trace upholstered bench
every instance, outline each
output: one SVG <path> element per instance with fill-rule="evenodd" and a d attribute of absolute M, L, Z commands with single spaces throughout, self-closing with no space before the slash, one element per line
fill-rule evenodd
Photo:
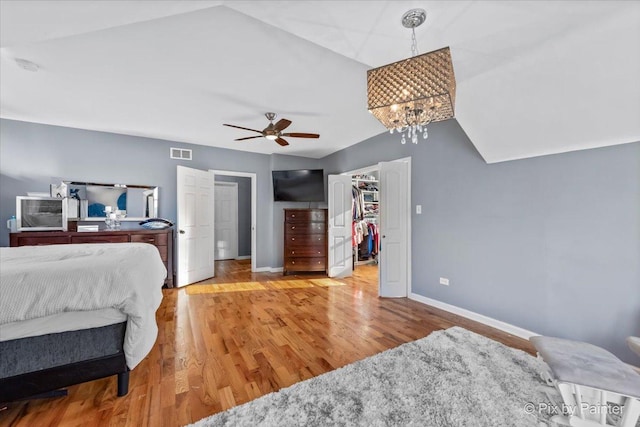
<path fill-rule="evenodd" d="M 558 389 L 564 402 L 562 415 L 557 415 L 552 418 L 554 422 L 574 426 L 603 426 L 614 425 L 622 427 L 635 427 L 640 417 L 640 374 L 609 352 L 601 348 L 587 343 L 549 337 L 539 336 L 530 338 L 539 355 L 550 368 L 550 376 L 545 378 Z M 619 405 L 614 407 L 609 404 Z"/>

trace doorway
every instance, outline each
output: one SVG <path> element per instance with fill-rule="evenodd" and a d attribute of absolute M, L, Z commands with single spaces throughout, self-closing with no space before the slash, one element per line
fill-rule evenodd
<path fill-rule="evenodd" d="M 238 258 L 239 250 L 239 208 L 238 204 L 239 194 L 239 182 L 229 182 L 216 180 L 214 194 L 215 205 L 214 212 L 214 224 L 215 248 L 214 252 L 216 261 L 234 259 Z M 247 224 L 247 235 L 250 239 L 249 229 L 251 224 Z"/>
<path fill-rule="evenodd" d="M 250 258 L 251 262 L 251 271 L 256 272 L 256 261 L 257 235 L 256 231 L 257 211 L 257 173 L 219 170 L 209 170 L 215 177 L 215 182 L 237 183 L 238 187 L 238 213 L 237 218 L 238 224 L 237 235 L 237 239 L 238 254 L 233 258 L 237 260 L 245 260 Z"/>
<path fill-rule="evenodd" d="M 362 212 L 360 216 L 354 211 L 354 244 L 353 264 L 354 268 L 378 268 L 378 294 L 382 297 L 408 297 L 411 293 L 411 158 L 407 157 L 388 162 L 381 162 L 377 164 L 343 173 L 351 178 L 354 187 L 361 187 Z M 363 239 L 364 244 L 356 239 L 356 221 L 365 223 L 361 227 L 363 235 L 365 225 L 368 232 L 375 231 L 373 240 Z M 354 197 L 358 196 L 354 188 Z"/>

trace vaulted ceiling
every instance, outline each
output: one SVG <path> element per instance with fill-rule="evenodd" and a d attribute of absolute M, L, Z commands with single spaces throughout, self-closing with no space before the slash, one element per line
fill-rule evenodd
<path fill-rule="evenodd" d="M 640 1 L 118 1 L 0 1 L 0 116 L 4 118 L 193 143 L 263 153 L 281 153 L 318 158 L 386 131 L 366 109 L 366 70 L 409 57 L 411 32 L 400 24 L 401 15 L 414 6 L 427 10 L 427 22 L 416 30 L 420 53 L 450 45 L 457 82 L 456 119 L 488 163 L 589 148 L 640 141 Z M 288 148 L 262 138 L 238 142 L 232 140 L 252 133 L 221 126 L 225 122 L 256 129 L 265 128 L 267 110 L 294 121 L 287 131 L 321 133 L 319 140 L 290 138 Z M 25 59 L 39 65 L 37 73 L 20 68 L 14 59 Z"/>

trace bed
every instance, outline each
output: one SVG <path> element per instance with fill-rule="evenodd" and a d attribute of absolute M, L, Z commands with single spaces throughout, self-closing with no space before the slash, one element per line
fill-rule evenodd
<path fill-rule="evenodd" d="M 135 368 L 146 356 L 154 345 L 158 330 L 154 315 L 162 299 L 162 288 L 167 272 L 156 246 L 144 243 L 112 243 L 108 244 L 83 244 L 0 248 L 0 403 L 29 397 L 78 383 L 114 375 L 118 376 L 118 397 L 127 394 L 129 371 Z"/>

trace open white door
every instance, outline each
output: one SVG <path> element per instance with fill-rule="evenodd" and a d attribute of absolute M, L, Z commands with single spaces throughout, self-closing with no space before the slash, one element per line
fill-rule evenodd
<path fill-rule="evenodd" d="M 215 260 L 223 260 L 234 259 L 238 257 L 238 184 L 234 182 L 215 182 L 215 205 L 214 209 L 215 213 L 215 228 Z"/>
<path fill-rule="evenodd" d="M 328 232 L 329 238 L 328 245 L 328 261 L 329 265 L 328 272 L 329 277 L 347 277 L 352 275 L 353 268 L 352 251 L 352 206 L 351 177 L 346 175 L 328 175 L 328 202 L 329 228 Z"/>
<path fill-rule="evenodd" d="M 407 297 L 409 263 L 407 247 L 409 211 L 408 201 L 409 193 L 407 185 L 408 179 L 408 164 L 404 162 L 379 162 L 380 179 L 380 208 L 381 252 L 379 258 L 379 297 Z"/>
<path fill-rule="evenodd" d="M 178 259 L 177 286 L 182 286 L 215 276 L 214 256 L 214 189 L 213 174 L 208 172 L 181 166 L 177 166 L 177 193 Z"/>

